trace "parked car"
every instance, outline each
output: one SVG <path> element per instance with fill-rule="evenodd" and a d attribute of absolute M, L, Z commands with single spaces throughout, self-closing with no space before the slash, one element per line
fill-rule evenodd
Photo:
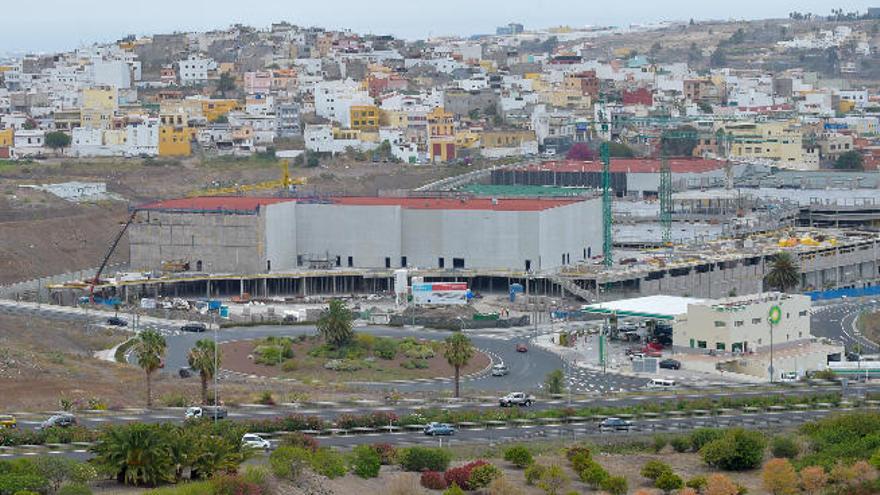
<path fill-rule="evenodd" d="M 206 326 L 201 323 L 189 323 L 180 327 L 181 332 L 201 333 L 206 331 Z"/>
<path fill-rule="evenodd" d="M 242 436 L 242 445 L 249 448 L 258 449 L 268 450 L 272 447 L 269 441 L 256 434 L 249 433 Z"/>
<path fill-rule="evenodd" d="M 526 353 L 528 350 L 528 348 L 526 344 L 520 343 L 516 345 L 516 351 L 522 353 Z"/>
<path fill-rule="evenodd" d="M 186 420 L 193 419 L 208 418 L 219 419 L 223 419 L 228 416 L 228 412 L 225 407 L 213 406 L 194 406 L 187 409 L 185 413 Z"/>
<path fill-rule="evenodd" d="M 455 434 L 455 430 L 453 426 L 445 423 L 439 423 L 433 422 L 425 426 L 424 430 L 424 434 L 429 436 L 446 435 L 450 436 Z"/>
<path fill-rule="evenodd" d="M 109 325 L 114 326 L 125 327 L 129 324 L 128 323 L 127 321 L 121 318 L 115 316 L 107 319 L 106 322 Z"/>
<path fill-rule="evenodd" d="M 510 407 L 514 406 L 529 407 L 534 403 L 534 397 L 522 392 L 513 392 L 499 399 L 499 403 L 500 407 Z"/>
<path fill-rule="evenodd" d="M 180 378 L 188 378 L 192 376 L 193 376 L 193 369 L 187 366 L 186 366 L 179 368 L 178 374 Z"/>
<path fill-rule="evenodd" d="M 796 372 L 782 372 L 780 376 L 780 381 L 783 382 L 789 382 L 787 383 L 799 381 L 798 380 L 798 376 Z"/>
<path fill-rule="evenodd" d="M 618 418 L 610 417 L 612 418 L 607 418 L 600 422 L 599 427 L 600 431 L 629 431 L 633 424 L 629 421 Z"/>
<path fill-rule="evenodd" d="M 77 425 L 78 421 L 74 415 L 65 413 L 51 416 L 40 424 L 37 429 L 45 429 L 55 427 L 64 428 Z"/>
<path fill-rule="evenodd" d="M 635 351 L 637 352 L 632 352 L 628 353 L 630 360 L 644 359 L 646 357 L 644 353 L 639 351 Z"/>
<path fill-rule="evenodd" d="M 491 371 L 492 376 L 504 376 L 509 374 L 509 368 L 504 364 L 497 364 L 492 367 L 492 373 Z"/>
<path fill-rule="evenodd" d="M 659 362 L 659 367 L 663 369 L 667 369 L 678 370 L 681 368 L 681 362 L 677 360 L 669 358 L 671 359 L 665 359 Z"/>
<path fill-rule="evenodd" d="M 0 429 L 12 429 L 17 428 L 17 421 L 15 417 L 11 415 L 0 415 Z"/>

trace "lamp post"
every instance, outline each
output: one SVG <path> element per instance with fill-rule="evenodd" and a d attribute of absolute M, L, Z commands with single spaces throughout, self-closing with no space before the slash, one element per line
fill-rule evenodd
<path fill-rule="evenodd" d="M 218 343 L 218 327 L 216 323 L 216 316 L 212 313 L 212 323 L 214 334 L 214 374 L 214 412 L 214 422 L 216 422 L 218 418 L 217 409 L 219 407 L 218 396 L 218 377 L 219 373 L 218 364 L 219 361 L 218 356 L 219 352 Z"/>
<path fill-rule="evenodd" d="M 781 320 L 781 310 L 779 306 L 774 304 L 770 309 L 768 313 L 768 320 L 770 331 L 770 365 L 768 370 L 770 377 L 770 383 L 774 383 L 774 375 L 775 371 L 774 366 L 774 360 L 773 343 L 774 345 L 773 332 L 774 326 L 778 324 Z"/>

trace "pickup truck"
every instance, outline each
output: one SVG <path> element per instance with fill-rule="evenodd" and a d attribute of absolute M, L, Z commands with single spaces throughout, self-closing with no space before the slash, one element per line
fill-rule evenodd
<path fill-rule="evenodd" d="M 500 398 L 499 403 L 500 407 L 509 407 L 516 406 L 527 407 L 532 405 L 535 400 L 533 396 L 520 392 L 514 392 Z"/>
<path fill-rule="evenodd" d="M 195 406 L 187 409 L 185 413 L 185 419 L 189 420 L 192 419 L 210 418 L 218 420 L 226 418 L 228 414 L 226 408 L 214 406 Z"/>

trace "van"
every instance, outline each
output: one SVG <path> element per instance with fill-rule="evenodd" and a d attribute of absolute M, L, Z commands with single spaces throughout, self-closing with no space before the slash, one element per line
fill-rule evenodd
<path fill-rule="evenodd" d="M 676 386 L 676 382 L 672 379 L 654 378 L 647 384 L 648 388 L 672 388 Z"/>

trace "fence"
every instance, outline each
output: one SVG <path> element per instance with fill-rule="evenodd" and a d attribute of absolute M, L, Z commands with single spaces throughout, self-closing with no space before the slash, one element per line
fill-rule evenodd
<path fill-rule="evenodd" d="M 874 286 L 870 286 L 858 288 L 846 288 L 823 291 L 815 291 L 807 292 L 804 294 L 810 296 L 812 301 L 823 300 L 838 299 L 843 297 L 852 298 L 871 296 L 880 296 L 880 285 L 876 285 Z"/>

